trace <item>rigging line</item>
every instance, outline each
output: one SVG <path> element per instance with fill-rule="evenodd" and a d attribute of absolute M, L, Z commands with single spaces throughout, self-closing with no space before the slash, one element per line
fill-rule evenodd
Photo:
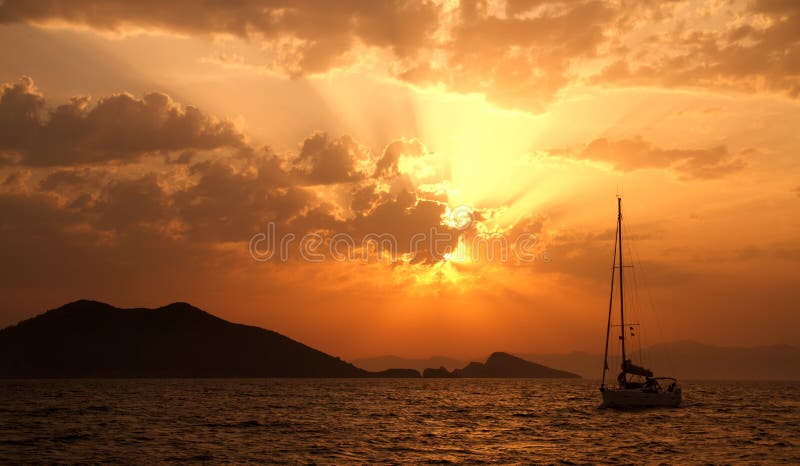
<path fill-rule="evenodd" d="M 644 313 L 641 306 L 641 300 L 639 294 L 639 285 L 636 270 L 639 264 L 636 264 L 636 257 L 634 253 L 635 246 L 632 240 L 626 243 L 628 255 L 633 263 L 632 275 L 629 279 L 633 289 L 633 293 L 629 294 L 634 301 L 628 306 L 632 310 L 631 317 L 642 318 Z M 637 329 L 636 338 L 636 346 L 640 363 L 646 366 L 651 362 L 645 356 L 642 346 L 642 342 L 644 339 L 644 333 L 641 327 Z M 623 226 L 623 231 L 628 237 L 632 237 L 629 226 Z"/>
<path fill-rule="evenodd" d="M 649 284 L 650 282 L 648 276 L 647 269 L 644 265 L 641 259 L 638 251 L 634 245 L 632 250 L 635 257 L 633 260 L 639 264 L 640 274 L 642 285 L 645 289 L 645 293 L 647 296 L 651 311 L 651 313 L 655 318 L 656 325 L 659 339 L 664 342 L 664 336 L 659 312 L 657 311 Z M 672 365 L 673 363 L 670 348 L 666 346 L 666 355 L 667 359 L 666 363 L 670 366 L 670 370 L 673 369 Z M 654 354 L 651 347 L 648 352 L 648 356 L 654 363 Z"/>
<path fill-rule="evenodd" d="M 650 334 L 648 330 L 642 330 L 639 342 L 640 348 L 640 354 L 642 354 L 642 358 L 647 361 L 649 367 L 652 367 L 653 361 L 650 353 L 643 348 L 644 342 L 649 341 L 646 336 Z M 637 272 L 635 276 L 637 283 L 637 289 L 639 290 L 639 294 L 642 294 L 642 289 L 645 285 L 641 280 L 641 274 Z M 641 261 L 639 258 L 638 252 L 635 244 L 631 246 L 634 248 L 632 254 L 636 263 L 641 267 Z M 648 313 L 647 307 L 643 300 L 640 300 L 644 308 L 643 314 Z M 652 314 L 652 306 L 649 311 Z"/>
<path fill-rule="evenodd" d="M 650 304 L 653 309 L 653 315 L 655 316 L 656 324 L 660 341 L 665 342 L 663 327 L 661 320 L 661 316 L 656 307 L 654 301 L 649 285 L 647 288 L 647 294 Z M 666 363 L 671 373 L 675 369 L 671 346 L 668 344 L 664 344 L 664 354 L 666 358 Z M 642 269 L 642 273 L 647 283 L 651 282 L 648 277 L 646 269 Z"/>
<path fill-rule="evenodd" d="M 625 296 L 625 305 L 629 312 L 623 330 L 628 334 L 628 322 L 634 320 L 639 320 L 637 315 L 635 315 L 636 311 L 635 294 L 636 291 L 633 285 L 631 273 L 625 275 L 625 284 L 628 292 Z M 628 245 L 626 242 L 626 247 L 623 252 L 624 256 L 630 257 L 630 250 Z M 629 234 L 627 226 L 623 226 L 623 234 L 629 237 Z M 636 350 L 632 351 L 632 356 L 636 355 Z M 631 240 L 629 238 L 628 244 Z"/>
<path fill-rule="evenodd" d="M 644 313 L 640 306 L 641 301 L 639 295 L 639 290 L 640 288 L 636 268 L 639 266 L 638 259 L 634 253 L 635 247 L 634 241 L 630 241 L 627 243 L 629 256 L 636 267 L 633 268 L 632 274 L 635 304 L 634 307 L 639 318 L 641 320 Z M 637 342 L 640 361 L 646 365 L 649 365 L 651 361 L 646 360 L 642 347 L 642 342 L 644 339 L 644 332 L 641 326 L 637 331 Z M 632 235 L 628 234 L 629 238 Z"/>

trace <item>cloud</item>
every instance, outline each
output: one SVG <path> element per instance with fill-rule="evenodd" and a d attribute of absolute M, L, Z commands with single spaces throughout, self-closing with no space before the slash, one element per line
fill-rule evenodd
<path fill-rule="evenodd" d="M 114 161 L 133 161 L 148 154 L 194 149 L 207 150 L 225 147 L 240 148 L 245 146 L 244 136 L 230 123 L 204 114 L 194 107 L 179 105 L 162 93 L 150 93 L 140 99 L 127 94 L 118 94 L 100 99 L 95 105 L 91 105 L 88 97 L 75 97 L 69 102 L 48 110 L 45 98 L 30 78 L 25 77 L 16 83 L 3 85 L 0 94 L 0 160 L 6 164 L 19 164 L 33 166 L 72 165 Z"/>
<path fill-rule="evenodd" d="M 289 177 L 272 154 L 265 154 L 250 161 L 244 166 L 238 167 L 229 160 L 219 160 L 198 164 L 191 167 L 191 174 L 195 180 L 190 186 L 173 194 L 172 201 L 175 211 L 174 216 L 182 224 L 183 236 L 194 241 L 211 242 L 245 241 L 256 232 L 263 231 L 265 224 L 271 221 L 283 226 L 291 219 L 318 202 L 313 191 L 288 184 Z"/>
<path fill-rule="evenodd" d="M 731 2 L 731 10 L 722 8 L 715 12 L 717 26 L 710 28 L 692 27 L 692 23 L 685 21 L 669 31 L 650 35 L 648 40 L 631 48 L 590 79 L 595 83 L 609 85 L 644 85 L 674 88 L 687 87 L 755 92 L 764 91 L 780 93 L 795 98 L 800 97 L 800 20 L 800 2 L 759 0 L 750 2 Z"/>
<path fill-rule="evenodd" d="M 359 247 L 369 234 L 389 234 L 395 236 L 398 254 L 410 252 L 412 236 L 440 226 L 445 206 L 438 202 L 419 199 L 411 187 L 387 192 L 374 180 L 340 183 L 337 188 L 354 193 L 352 210 L 340 200 L 325 197 L 314 188 L 295 184 L 290 173 L 282 169 L 278 158 L 266 151 L 243 161 L 240 157 L 221 158 L 171 170 L 185 171 L 186 179 L 178 186 L 169 184 L 176 172 L 149 171 L 137 176 L 138 169 L 127 173 L 120 171 L 96 171 L 85 169 L 55 170 L 41 177 L 39 183 L 31 182 L 33 189 L 19 189 L 22 178 L 4 185 L 1 194 L 5 196 L 4 213 L 16 216 L 14 228 L 8 228 L 4 235 L 7 245 L 24 244 L 33 230 L 57 239 L 67 235 L 72 243 L 82 247 L 147 248 L 156 251 L 180 240 L 182 247 L 214 255 L 215 245 L 238 243 L 242 254 L 246 253 L 246 243 L 254 234 L 264 232 L 268 223 L 273 223 L 279 236 L 292 234 L 298 240 L 308 233 L 327 232 L 326 239 L 337 233 L 348 233 Z M 425 243 L 418 249 L 418 261 L 435 261 Z M 33 206 L 23 215 L 15 215 L 29 204 Z M 51 218 L 45 229 L 39 223 L 45 218 Z M 27 249 L 35 255 L 36 249 Z"/>
<path fill-rule="evenodd" d="M 611 163 L 616 170 L 629 171 L 651 168 L 674 169 L 683 179 L 716 179 L 743 170 L 746 164 L 742 156 L 747 151 L 737 154 L 730 154 L 726 146 L 717 146 L 704 149 L 666 149 L 657 147 L 638 136 L 630 139 L 610 140 L 603 138 L 595 139 L 579 151 L 557 150 L 552 153 L 572 158 Z"/>
<path fill-rule="evenodd" d="M 97 188 L 108 173 L 101 169 L 84 167 L 78 168 L 60 169 L 50 172 L 40 181 L 38 186 L 41 191 L 67 191 L 71 189 L 77 189 L 89 187 Z"/>
<path fill-rule="evenodd" d="M 368 148 L 349 136 L 332 137 L 321 131 L 308 136 L 295 153 L 277 154 L 268 148 L 254 149 L 230 124 L 173 102 L 170 97 L 156 92 L 138 99 L 124 93 L 102 98 L 92 107 L 86 98 L 76 98 L 51 110 L 31 79 L 27 78 L 3 86 L 0 113 L 3 124 L 0 146 L 6 158 L 5 179 L 0 188 L 11 210 L 30 203 L 33 211 L 62 220 L 47 225 L 51 229 L 91 247 L 100 242 L 117 247 L 163 248 L 177 241 L 209 250 L 221 244 L 245 244 L 254 233 L 262 232 L 269 221 L 276 225 L 280 233 L 301 236 L 318 231 L 350 233 L 356 239 L 372 233 L 396 235 L 400 253 L 409 251 L 411 236 L 440 225 L 445 203 L 422 198 L 413 179 L 397 168 L 401 158 L 407 156 L 424 165 L 427 154 L 421 141 L 401 140 L 390 142 L 376 158 Z M 27 216 L 22 216 L 20 221 L 36 228 Z M 22 241 L 8 236 L 8 244 Z M 197 151 L 215 150 L 199 157 Z M 163 155 L 144 159 L 148 153 Z"/>
<path fill-rule="evenodd" d="M 99 229 L 113 229 L 124 232 L 134 227 L 158 226 L 168 220 L 169 213 L 165 194 L 154 173 L 150 173 L 138 178 L 122 180 L 115 180 L 109 183 L 93 208 L 100 215 L 95 224 Z"/>
<path fill-rule="evenodd" d="M 374 174 L 375 177 L 392 176 L 396 176 L 399 174 L 398 165 L 400 158 L 404 156 L 417 157 L 424 155 L 427 151 L 424 145 L 419 141 L 415 139 L 399 140 L 387 145 L 380 159 L 377 161 Z"/>
<path fill-rule="evenodd" d="M 275 65 L 292 75 L 323 72 L 342 63 L 348 52 L 360 44 L 390 49 L 399 58 L 413 55 L 430 41 L 438 23 L 441 8 L 437 3 L 426 1 L 379 1 L 361 0 L 342 2 L 319 0 L 272 1 L 248 0 L 233 2 L 208 2 L 201 4 L 187 0 L 165 3 L 161 2 L 120 0 L 36 1 L 12 1 L 0 2 L 0 23 L 24 22 L 38 24 L 56 22 L 85 26 L 101 31 L 122 32 L 132 29 L 166 30 L 182 34 L 205 35 L 223 34 L 259 40 L 276 44 L 281 60 Z"/>
<path fill-rule="evenodd" d="M 27 210 L 15 226 L 2 233 L 5 244 L 12 248 L 32 246 L 29 235 L 43 234 L 67 245 L 71 261 L 95 253 L 99 270 L 142 263 L 152 265 L 155 260 L 134 255 L 167 254 L 172 265 L 181 268 L 203 256 L 212 261 L 238 254 L 233 263 L 241 265 L 250 260 L 245 245 L 253 234 L 264 232 L 267 222 L 275 223 L 278 235 L 294 234 L 297 241 L 306 234 L 320 232 L 329 240 L 333 233 L 348 233 L 360 247 L 362 239 L 371 234 L 391 234 L 396 240 L 398 254 L 412 253 L 412 237 L 435 228 L 445 233 L 442 220 L 447 208 L 447 192 L 434 199 L 417 185 L 416 166 L 436 167 L 439 161 L 418 139 L 393 140 L 373 156 L 371 150 L 348 135 L 334 137 L 322 132 L 311 133 L 292 153 L 278 154 L 269 149 L 255 150 L 239 134 L 205 158 L 184 155 L 193 153 L 206 136 L 195 130 L 182 132 L 185 149 L 166 150 L 170 156 L 144 159 L 132 155 L 125 165 L 108 165 L 107 159 L 77 158 L 88 162 L 73 167 L 76 156 L 63 151 L 66 163 L 55 157 L 49 165 L 14 166 L 3 169 L 13 171 L 0 190 L 7 210 L 13 214 Z M 602 161 L 626 171 L 647 168 L 671 169 L 684 178 L 716 178 L 742 169 L 744 153 L 731 154 L 724 146 L 696 149 L 664 149 L 636 137 L 618 140 L 599 139 L 578 150 L 564 151 L 564 157 Z M 538 215 L 518 220 L 506 230 L 512 241 L 521 233 L 534 233 L 539 239 L 534 254 L 549 252 L 559 260 L 548 271 L 576 276 L 593 275 L 594 267 L 607 259 L 606 243 L 590 237 L 550 242 L 545 217 Z M 52 119 L 42 97 L 29 80 L 6 86 L 17 90 L 6 94 L 28 111 L 3 115 L 11 126 L 22 129 L 30 121 L 37 132 Z M 433 251 L 429 242 L 416 244 L 416 255 L 402 259 L 424 267 L 441 262 L 443 250 Z M 101 141 L 109 126 L 84 123 L 92 118 L 80 117 L 84 141 Z M 157 104 L 130 98 L 136 108 L 184 108 L 158 93 Z M 476 211 L 475 218 L 483 225 L 491 225 L 491 208 Z M 437 179 L 425 179 L 425 183 L 446 182 L 447 170 L 435 171 Z M 183 114 L 178 110 L 160 112 L 163 122 Z M 93 144 L 73 144 L 72 150 L 96 150 Z M 464 232 L 470 243 L 480 229 L 476 227 Z M 100 98 L 101 104 L 114 98 Z M 31 256 L 39 253 L 29 248 Z"/>
<path fill-rule="evenodd" d="M 358 169 L 357 165 L 368 161 L 369 152 L 366 148 L 359 146 L 350 136 L 343 136 L 337 139 L 331 140 L 326 133 L 318 132 L 306 138 L 299 153 L 293 161 L 293 173 L 306 184 L 330 184 L 355 181 L 365 178 L 364 174 Z"/>
<path fill-rule="evenodd" d="M 480 93 L 499 106 L 535 112 L 543 112 L 564 88 L 588 83 L 604 86 L 645 86 L 774 92 L 796 97 L 800 94 L 800 28 L 800 9 L 796 2 L 735 0 L 721 4 L 698 5 L 682 0 L 662 2 L 531 0 L 437 2 L 423 1 L 369 1 L 327 2 L 320 0 L 276 1 L 248 0 L 230 3 L 176 1 L 167 3 L 117 0 L 40 1 L 8 0 L 0 3 L 0 22 L 85 27 L 104 32 L 158 31 L 197 36 L 229 35 L 261 43 L 266 51 L 264 66 L 292 77 L 311 75 L 361 62 L 365 49 L 380 50 L 382 72 L 387 68 L 393 77 L 420 86 L 441 86 L 458 93 Z"/>
<path fill-rule="evenodd" d="M 511 2 L 503 13 L 492 12 L 487 1 L 462 1 L 459 6 L 449 39 L 440 44 L 438 57 L 414 63 L 398 72 L 402 79 L 421 85 L 443 84 L 450 89 L 462 93 L 481 92 L 491 101 L 505 107 L 542 111 L 559 90 L 571 82 L 570 68 L 577 60 L 594 57 L 605 40 L 605 30 L 616 15 L 614 9 L 606 3 L 591 1 L 563 2 Z"/>

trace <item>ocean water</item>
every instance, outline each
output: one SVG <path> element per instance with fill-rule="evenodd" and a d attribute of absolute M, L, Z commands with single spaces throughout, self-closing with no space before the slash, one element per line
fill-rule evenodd
<path fill-rule="evenodd" d="M 800 463 L 800 382 L 684 382 L 684 407 L 628 412 L 597 409 L 600 397 L 596 382 L 581 380 L 436 379 L 358 380 L 336 379 L 251 379 L 247 380 L 64 380 L 0 381 L 0 464 L 106 462 L 139 463 L 170 462 L 245 463 L 401 463 L 521 462 L 528 463 Z"/>

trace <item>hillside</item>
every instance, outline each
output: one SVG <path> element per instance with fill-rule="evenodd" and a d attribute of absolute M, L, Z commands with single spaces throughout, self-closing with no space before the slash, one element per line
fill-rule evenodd
<path fill-rule="evenodd" d="M 41 377 L 355 377 L 378 376 L 270 330 L 228 322 L 185 303 L 176 303 L 156 309 L 121 309 L 99 302 L 82 300 L 65 305 L 0 331 L 0 377 L 10 378 Z"/>

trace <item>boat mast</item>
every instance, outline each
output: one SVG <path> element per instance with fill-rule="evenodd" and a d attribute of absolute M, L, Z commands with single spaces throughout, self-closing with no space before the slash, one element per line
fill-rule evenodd
<path fill-rule="evenodd" d="M 604 360 L 604 365 L 602 374 L 601 389 L 605 388 L 605 380 L 606 372 L 608 369 L 608 347 L 610 335 L 614 290 L 614 285 L 616 270 L 615 270 L 617 250 L 617 238 L 619 229 L 619 225 L 617 225 L 617 230 L 615 233 L 614 251 L 612 255 L 612 268 L 611 279 L 610 294 L 608 315 L 607 322 L 607 330 L 605 343 Z"/>
<path fill-rule="evenodd" d="M 621 197 L 618 196 L 618 223 L 617 227 L 618 241 L 619 267 L 619 284 L 620 306 L 620 314 L 621 334 L 620 338 L 621 342 L 622 364 L 622 369 L 625 373 L 626 362 L 625 341 L 625 335 L 626 331 L 624 317 L 623 272 L 622 234 L 621 223 L 622 219 L 621 210 Z"/>

